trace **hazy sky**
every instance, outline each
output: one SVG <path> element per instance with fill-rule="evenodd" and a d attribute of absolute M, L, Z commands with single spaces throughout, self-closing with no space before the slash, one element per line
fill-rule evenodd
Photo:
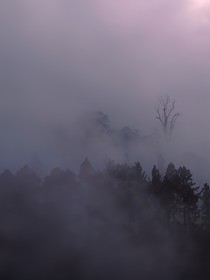
<path fill-rule="evenodd" d="M 191 135 L 194 142 L 207 143 L 210 139 L 210 134 L 208 128 L 210 113 L 209 107 L 210 101 L 210 1 L 206 0 L 67 0 L 1 0 L 0 5 L 0 80 L 1 84 L 0 123 L 3 134 L 5 130 L 18 124 L 30 126 L 47 123 L 71 122 L 75 117 L 88 110 L 102 110 L 110 115 L 111 119 L 117 123 L 133 126 L 143 130 L 152 130 L 158 125 L 155 119 L 155 106 L 158 96 L 167 94 L 178 101 L 178 109 L 183 113 L 178 125 L 186 135 Z"/>

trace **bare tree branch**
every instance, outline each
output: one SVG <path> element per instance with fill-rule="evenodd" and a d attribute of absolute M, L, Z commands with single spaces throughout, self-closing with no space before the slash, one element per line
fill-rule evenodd
<path fill-rule="evenodd" d="M 160 112 L 160 108 L 159 106 L 156 110 L 157 114 L 156 118 L 160 120 L 161 124 L 164 125 L 164 122 Z"/>
<path fill-rule="evenodd" d="M 175 105 L 176 101 L 173 101 L 172 104 L 170 111 L 169 109 L 168 117 L 168 119 L 175 108 Z"/>
<path fill-rule="evenodd" d="M 181 114 L 179 112 L 175 112 L 176 102 L 175 100 L 173 101 L 172 102 L 169 96 L 165 97 L 160 97 L 159 99 L 158 106 L 156 109 L 156 114 L 157 112 L 156 118 L 159 120 L 164 132 L 164 135 L 167 137 L 171 137 L 175 124 L 178 118 Z"/>
<path fill-rule="evenodd" d="M 175 113 L 177 114 L 174 114 L 170 124 L 171 129 L 172 131 L 175 125 L 175 123 L 178 118 L 181 114 L 179 113 Z"/>

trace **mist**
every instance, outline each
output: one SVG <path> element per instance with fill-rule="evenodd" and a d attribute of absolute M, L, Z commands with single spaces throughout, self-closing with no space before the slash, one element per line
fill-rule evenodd
<path fill-rule="evenodd" d="M 86 3 L 82 1 L 46 1 L 20 1 L 16 3 L 1 2 L 1 67 L 1 138 L 2 168 L 9 167 L 15 170 L 37 154 L 44 153 L 47 149 L 50 136 L 46 139 L 46 135 L 59 126 L 75 136 L 78 129 L 77 120 L 87 113 L 101 111 L 108 115 L 114 125 L 120 127 L 129 126 L 137 129 L 147 136 L 160 128 L 155 116 L 155 108 L 158 97 L 168 95 L 177 100 L 179 109 L 182 115 L 177 125 L 173 141 L 179 140 L 180 154 L 193 152 L 202 157 L 206 156 L 209 141 L 208 120 L 209 63 L 208 58 L 209 45 L 208 32 L 209 27 L 208 16 L 208 3 L 197 9 L 193 1 L 177 1 L 169 4 L 164 1 L 122 1 L 90 1 Z M 73 162 L 77 161 L 76 166 L 87 155 L 88 151 L 81 152 L 79 146 L 73 160 L 69 157 L 66 164 L 75 169 Z M 46 164 L 50 161 L 61 161 L 49 151 L 44 157 Z M 74 153 L 77 140 L 69 143 L 69 154 Z"/>
<path fill-rule="evenodd" d="M 210 82 L 209 78 L 210 64 L 210 1 L 180 0 L 117 0 L 25 0 L 13 1 L 1 0 L 0 5 L 0 121 L 0 216 L 2 220 L 0 227 L 0 275 L 13 279 L 99 279 L 158 279 L 196 279 L 202 275 L 210 275 L 206 264 L 209 259 L 208 247 L 210 206 L 209 184 L 203 184 L 210 181 L 209 168 L 210 160 L 209 147 L 210 139 L 209 124 Z M 163 126 L 157 118 L 157 110 L 160 99 L 168 97 L 175 102 L 175 113 L 181 113 L 176 121 L 170 141 L 166 141 Z"/>
<path fill-rule="evenodd" d="M 101 111 L 108 115 L 114 125 L 120 127 L 129 126 L 139 130 L 147 136 L 157 129 L 161 129 L 155 117 L 155 107 L 159 97 L 167 95 L 178 101 L 178 108 L 182 115 L 177 124 L 174 142 L 178 141 L 180 152 L 194 153 L 209 160 L 207 152 L 210 135 L 208 131 L 209 76 L 209 60 L 208 55 L 210 44 L 208 35 L 209 29 L 209 5 L 207 1 L 202 4 L 196 4 L 196 1 L 175 1 L 168 3 L 164 0 L 138 1 L 86 1 L 20 1 L 16 3 L 2 1 L 0 5 L 1 15 L 1 49 L 0 53 L 1 61 L 0 71 L 1 87 L 1 149 L 2 153 L 1 166 L 16 168 L 28 161 L 39 151 L 47 149 L 45 135 L 57 127 L 64 127 L 68 133 L 78 130 L 77 120 L 89 112 Z M 78 147 L 77 165 L 85 157 L 87 152 L 79 155 Z M 46 162 L 50 161 L 50 153 L 45 158 Z M 69 149 L 75 144 L 69 140 Z M 69 157 L 68 164 L 74 166 Z"/>

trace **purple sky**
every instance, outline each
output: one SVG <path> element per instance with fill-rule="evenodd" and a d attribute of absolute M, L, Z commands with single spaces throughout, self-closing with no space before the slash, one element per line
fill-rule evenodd
<path fill-rule="evenodd" d="M 0 4 L 0 62 L 1 99 L 0 106 L 0 128 L 5 132 L 5 127 L 32 126 L 47 123 L 66 123 L 86 111 L 101 110 L 109 114 L 112 120 L 120 124 L 130 125 L 147 132 L 154 130 L 158 125 L 155 119 L 155 105 L 158 97 L 167 94 L 178 101 L 178 108 L 182 115 L 177 126 L 177 133 L 182 134 L 184 139 L 190 138 L 193 144 L 207 149 L 210 139 L 209 126 L 210 112 L 209 107 L 210 99 L 210 1 L 199 0 L 144 0 L 25 0 L 13 1 L 3 0 Z"/>

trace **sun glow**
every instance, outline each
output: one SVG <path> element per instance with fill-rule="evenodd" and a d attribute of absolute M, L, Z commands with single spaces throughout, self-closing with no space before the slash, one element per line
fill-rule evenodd
<path fill-rule="evenodd" d="M 209 21 L 210 19 L 210 0 L 189 0 L 189 6 L 188 4 L 190 14 L 196 19 L 198 20 Z"/>
<path fill-rule="evenodd" d="M 191 2 L 191 7 L 194 9 L 203 9 L 207 7 L 205 6 L 209 6 L 210 2 L 209 0 L 193 0 L 189 1 Z"/>

